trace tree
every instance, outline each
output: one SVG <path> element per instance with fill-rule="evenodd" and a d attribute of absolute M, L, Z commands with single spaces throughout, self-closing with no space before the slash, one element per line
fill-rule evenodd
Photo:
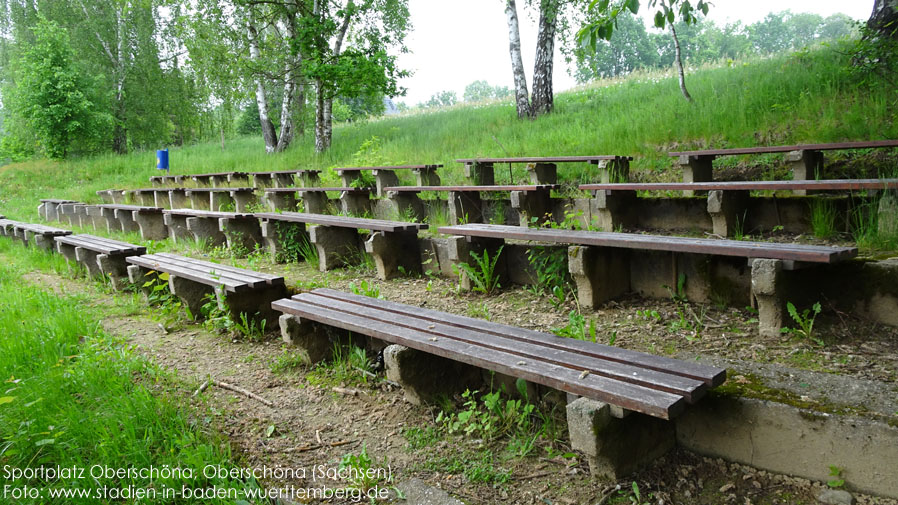
<path fill-rule="evenodd" d="M 682 59 L 682 51 L 675 26 L 677 18 L 687 24 L 694 24 L 698 21 L 697 12 L 707 14 L 710 4 L 704 0 L 698 0 L 693 7 L 692 0 L 646 0 L 647 8 L 657 8 L 654 18 L 654 23 L 657 28 L 668 28 L 673 41 L 675 52 L 675 63 L 678 74 L 680 88 L 683 95 L 688 101 L 693 101 L 686 87 Z M 623 0 L 613 3 L 609 0 L 595 0 L 590 5 L 589 10 L 594 11 L 595 19 L 585 24 L 578 33 L 577 37 L 581 42 L 594 48 L 599 39 L 610 40 L 617 23 L 617 18 L 627 10 L 636 15 L 640 7 L 640 0 Z"/>
<path fill-rule="evenodd" d="M 463 98 L 465 102 L 473 102 L 491 99 L 500 99 L 514 94 L 507 86 L 491 86 L 486 80 L 476 80 L 467 85 L 463 94 Z"/>
<path fill-rule="evenodd" d="M 515 0 L 506 0 L 506 14 L 509 31 L 509 48 L 512 66 L 512 71 L 514 80 L 517 115 L 519 119 L 531 116 L 531 109 L 528 88 L 525 75 L 521 53 L 521 46 L 519 30 L 519 25 Z"/>
<path fill-rule="evenodd" d="M 875 0 L 871 15 L 867 22 L 867 27 L 878 36 L 885 39 L 898 40 L 898 0 Z"/>
<path fill-rule="evenodd" d="M 12 108 L 32 130 L 44 151 L 50 158 L 65 158 L 76 144 L 90 144 L 94 142 L 104 118 L 97 111 L 95 105 L 86 97 L 84 90 L 89 88 L 90 84 L 77 67 L 68 35 L 57 23 L 41 18 L 33 29 L 34 41 L 18 60 L 17 85 L 11 97 Z"/>
<path fill-rule="evenodd" d="M 455 91 L 448 90 L 439 92 L 431 96 L 431 97 L 424 105 L 427 107 L 445 107 L 453 105 L 457 103 L 457 96 Z"/>

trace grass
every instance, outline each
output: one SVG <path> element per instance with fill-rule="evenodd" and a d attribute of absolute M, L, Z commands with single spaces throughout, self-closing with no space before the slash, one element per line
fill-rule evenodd
<path fill-rule="evenodd" d="M 227 139 L 224 151 L 217 141 L 171 149 L 172 173 L 271 170 L 349 166 L 372 158 L 384 164 L 442 163 L 441 176 L 446 185 L 463 181 L 461 165 L 453 160 L 469 156 L 624 154 L 636 156 L 631 171 L 668 171 L 674 166 L 665 151 L 676 149 L 890 138 L 898 137 L 898 128 L 894 123 L 895 96 L 888 84 L 864 86 L 849 70 L 850 60 L 842 46 L 690 70 L 687 78 L 696 102 L 688 104 L 679 94 L 676 79 L 671 72 L 636 73 L 626 78 L 601 81 L 556 96 L 556 112 L 533 121 L 517 121 L 511 101 L 474 107 L 457 107 L 409 116 L 392 117 L 335 127 L 333 148 L 324 154 L 315 154 L 311 135 L 302 137 L 284 154 L 266 155 L 260 138 L 246 137 Z M 67 198 L 97 203 L 96 189 L 147 187 L 149 176 L 155 175 L 153 150 L 121 156 L 111 154 L 59 162 L 36 160 L 0 167 L 0 210 L 18 219 L 35 219 L 38 198 Z M 570 182 L 597 181 L 599 168 L 586 164 L 565 164 L 560 167 L 560 179 Z M 497 167 L 497 183 L 526 181 L 524 166 L 515 166 L 510 177 L 506 167 Z M 333 170 L 324 170 L 324 184 L 337 183 Z M 411 174 L 401 173 L 402 183 L 412 183 Z"/>
<path fill-rule="evenodd" d="M 165 489 L 197 488 L 215 485 L 225 488 L 254 484 L 202 476 L 202 468 L 209 464 L 232 468 L 231 455 L 226 441 L 194 405 L 179 397 L 177 379 L 134 352 L 123 342 L 104 332 L 99 324 L 100 314 L 88 295 L 56 295 L 28 282 L 22 275 L 35 270 L 61 271 L 62 267 L 52 254 L 27 250 L 6 238 L 0 238 L 0 336 L 0 376 L 4 382 L 0 397 L 0 465 L 21 469 L 48 466 L 88 468 L 97 465 L 114 469 L 140 469 L 168 467 L 193 470 L 195 478 L 131 476 L 82 480 L 39 477 L 5 480 L 4 485 L 33 487 L 42 496 L 8 500 L 11 496 L 1 499 L 4 503 L 86 503 L 108 502 L 94 494 L 92 499 L 53 498 L 48 493 L 64 489 L 94 490 L 98 487 L 152 489 L 161 497 Z M 167 503 L 189 503 L 187 499 L 159 499 Z M 210 503 L 233 503 L 222 499 Z"/>

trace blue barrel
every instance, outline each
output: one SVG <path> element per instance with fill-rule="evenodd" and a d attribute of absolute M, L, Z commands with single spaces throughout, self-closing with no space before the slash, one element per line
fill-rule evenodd
<path fill-rule="evenodd" d="M 156 153 L 157 163 L 156 168 L 160 170 L 169 170 L 169 153 L 167 148 L 163 150 L 157 150 Z"/>

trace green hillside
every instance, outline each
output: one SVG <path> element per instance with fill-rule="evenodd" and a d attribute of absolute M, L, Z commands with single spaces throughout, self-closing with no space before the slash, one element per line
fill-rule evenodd
<path fill-rule="evenodd" d="M 332 149 L 324 155 L 315 155 L 312 137 L 300 138 L 286 154 L 265 155 L 261 138 L 244 137 L 226 140 L 224 151 L 218 142 L 171 149 L 172 173 L 190 173 L 338 167 L 365 164 L 444 163 L 444 182 L 462 182 L 460 166 L 453 159 L 472 156 L 529 155 L 628 154 L 636 157 L 632 165 L 640 179 L 678 179 L 667 152 L 672 149 L 747 146 L 898 138 L 895 121 L 896 95 L 887 80 L 854 70 L 846 53 L 835 46 L 770 58 L 708 66 L 694 71 L 686 77 L 696 102 L 688 103 L 680 96 L 675 78 L 669 73 L 635 73 L 624 79 L 606 80 L 556 96 L 556 112 L 529 122 L 516 119 L 512 102 L 455 107 L 445 110 L 337 126 Z M 147 177 L 156 174 L 154 152 L 139 152 L 124 156 L 108 155 L 58 162 L 39 160 L 0 167 L 0 211 L 12 217 L 34 219 L 38 198 L 69 198 L 90 202 L 98 200 L 94 193 L 98 189 L 147 187 Z M 593 180 L 596 174 L 585 164 L 562 168 L 561 177 L 569 183 Z M 896 158 L 879 152 L 869 172 L 890 172 Z M 729 164 L 746 163 L 774 167 L 780 157 L 720 160 Z M 496 175 L 506 181 L 510 174 L 500 169 Z M 864 153 L 834 155 L 864 157 Z M 523 173 L 515 173 L 515 182 L 522 180 Z"/>

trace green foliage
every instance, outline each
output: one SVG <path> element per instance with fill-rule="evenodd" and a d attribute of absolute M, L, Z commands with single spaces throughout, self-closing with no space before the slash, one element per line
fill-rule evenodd
<path fill-rule="evenodd" d="M 484 302 L 476 303 L 478 302 L 469 302 L 467 305 L 467 315 L 471 317 L 487 320 L 487 321 L 491 320 L 491 316 L 488 305 Z"/>
<path fill-rule="evenodd" d="M 21 118 L 28 128 L 29 132 L 12 132 L 16 140 L 4 147 L 21 153 L 25 148 L 23 134 L 33 134 L 41 151 L 51 158 L 64 158 L 76 147 L 90 149 L 97 141 L 102 129 L 108 126 L 108 120 L 88 97 L 87 90 L 92 85 L 78 65 L 67 31 L 54 22 L 41 17 L 32 29 L 34 40 L 24 51 L 16 63 L 16 86 L 10 89 L 9 104 L 12 111 Z"/>
<path fill-rule="evenodd" d="M 470 437 L 476 437 L 491 441 L 512 433 L 528 433 L 531 428 L 531 416 L 535 407 L 531 404 L 522 400 L 502 399 L 500 390 L 484 394 L 477 399 L 478 391 L 466 390 L 462 395 L 464 402 L 462 409 L 457 412 L 447 414 L 441 411 L 436 418 L 437 425 L 442 423 L 450 434 L 463 434 Z"/>
<path fill-rule="evenodd" d="M 345 454 L 341 460 L 339 465 L 339 469 L 344 470 L 354 470 L 348 473 L 350 476 L 349 483 L 350 487 L 354 488 L 366 493 L 371 489 L 375 488 L 380 485 L 389 483 L 389 471 L 381 465 L 377 464 L 368 453 L 366 445 L 363 445 L 362 449 L 359 454 L 349 453 Z"/>
<path fill-rule="evenodd" d="M 319 363 L 306 375 L 306 379 L 313 385 L 329 386 L 364 385 L 368 384 L 371 374 L 371 363 L 365 350 L 353 345 L 346 345 L 335 341 L 332 353 L 332 361 Z"/>
<path fill-rule="evenodd" d="M 474 252 L 469 253 L 475 262 L 476 268 L 466 263 L 460 263 L 458 266 L 461 275 L 465 275 L 472 283 L 472 290 L 489 296 L 496 289 L 500 287 L 499 280 L 499 276 L 496 267 L 505 245 L 499 247 L 494 256 L 491 259 L 487 249 L 483 250 L 482 255 L 479 256 Z"/>
<path fill-rule="evenodd" d="M 594 320 L 587 320 L 579 311 L 573 310 L 568 313 L 568 323 L 565 327 L 559 328 L 553 328 L 552 332 L 559 336 L 595 342 L 597 341 L 597 332 Z"/>
<path fill-rule="evenodd" d="M 838 213 L 832 201 L 825 199 L 816 199 L 811 202 L 811 224 L 814 236 L 825 239 L 833 236 L 836 232 L 836 218 Z"/>
<path fill-rule="evenodd" d="M 566 290 L 570 281 L 567 264 L 567 249 L 533 246 L 528 251 L 528 260 L 536 275 L 536 282 L 532 288 L 535 294 L 541 295 L 545 294 L 550 295 L 550 300 L 556 308 L 566 300 Z"/>
<path fill-rule="evenodd" d="M 787 310 L 790 316 L 798 326 L 798 328 L 793 328 L 785 327 L 781 329 L 781 333 L 790 333 L 815 343 L 820 346 L 824 346 L 825 342 L 814 333 L 814 323 L 817 315 L 819 315 L 822 309 L 819 302 L 814 303 L 811 308 L 805 309 L 800 314 L 792 302 L 787 302 Z"/>
<path fill-rule="evenodd" d="M 194 315 L 190 311 L 188 307 L 182 303 L 180 299 L 171 293 L 169 286 L 169 274 L 163 272 L 149 271 L 145 276 L 147 280 L 139 287 L 146 292 L 148 303 L 158 309 L 155 313 L 165 328 L 169 328 L 180 325 L 185 316 L 190 320 L 194 320 Z"/>
<path fill-rule="evenodd" d="M 293 371 L 307 366 L 308 362 L 307 357 L 297 352 L 291 350 L 285 347 L 281 354 L 277 355 L 269 364 L 269 368 L 273 374 L 281 374 Z"/>
<path fill-rule="evenodd" d="M 616 2 L 609 0 L 596 0 L 589 3 L 589 10 L 595 16 L 592 20 L 584 25 L 577 33 L 577 37 L 581 44 L 594 48 L 599 40 L 611 40 L 618 18 L 629 13 L 636 15 L 640 8 L 640 0 L 620 0 Z M 658 28 L 664 28 L 675 24 L 678 19 L 687 24 L 697 23 L 699 14 L 707 15 L 711 3 L 703 0 L 697 0 L 693 6 L 692 0 L 645 0 L 647 9 L 657 8 L 654 17 L 654 25 Z"/>
<path fill-rule="evenodd" d="M 455 91 L 445 90 L 432 95 L 428 101 L 420 106 L 428 108 L 445 107 L 455 105 L 458 101 Z"/>
<path fill-rule="evenodd" d="M 475 80 L 466 86 L 463 95 L 464 102 L 475 102 L 493 99 L 503 99 L 511 96 L 515 93 L 506 86 L 490 86 L 486 80 Z"/>
<path fill-rule="evenodd" d="M 373 281 L 363 280 L 357 286 L 354 282 L 350 282 L 349 287 L 351 292 L 358 295 L 379 299 L 383 299 L 379 288 Z"/>
<path fill-rule="evenodd" d="M 204 318 L 203 325 L 208 329 L 236 333 L 252 340 L 261 340 L 265 334 L 267 321 L 263 319 L 258 322 L 253 316 L 241 311 L 235 321 L 227 304 L 226 295 L 206 294 L 206 301 L 201 308 L 201 312 Z"/>
<path fill-rule="evenodd" d="M 840 488 L 844 486 L 845 482 L 844 478 L 842 476 L 843 469 L 835 465 L 829 465 L 829 475 L 830 479 L 827 481 L 827 485 L 831 488 L 836 489 Z"/>

